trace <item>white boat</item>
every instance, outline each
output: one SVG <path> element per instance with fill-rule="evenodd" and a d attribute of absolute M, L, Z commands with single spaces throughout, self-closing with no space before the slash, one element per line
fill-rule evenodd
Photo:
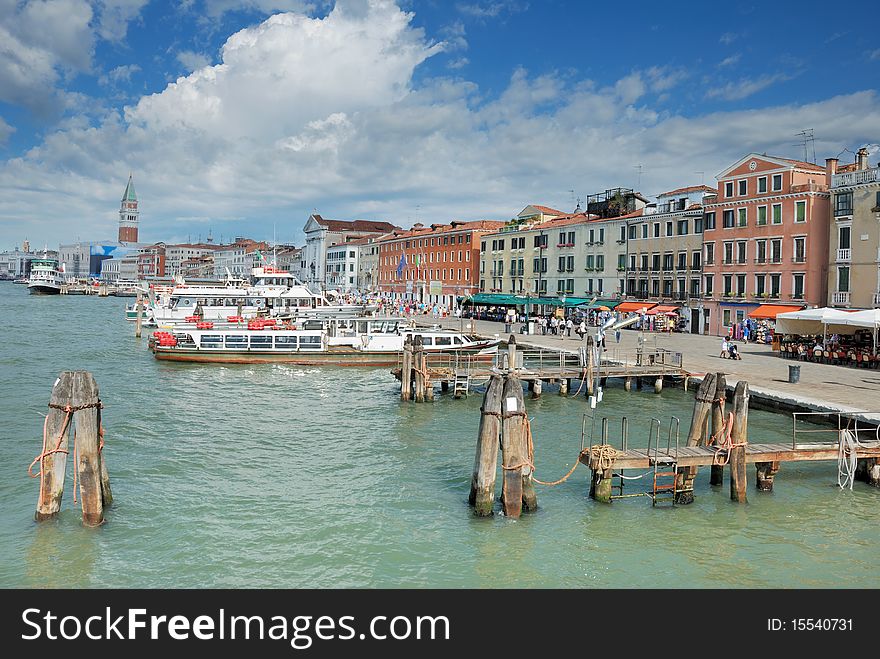
<path fill-rule="evenodd" d="M 288 363 L 301 365 L 378 366 L 396 366 L 407 337 L 420 337 L 430 362 L 447 356 L 461 355 L 491 361 L 497 352 L 499 340 L 487 340 L 448 330 L 410 327 L 407 320 L 395 318 L 336 318 L 312 318 L 285 323 L 272 319 L 254 319 L 239 327 L 214 327 L 210 321 L 199 322 L 193 327 L 178 326 L 172 331 L 157 331 L 150 337 L 149 346 L 156 358 L 162 360 L 213 363 Z"/>
<path fill-rule="evenodd" d="M 45 255 L 41 258 L 36 258 L 31 261 L 31 272 L 28 281 L 28 289 L 31 294 L 60 294 L 62 287 L 65 283 L 64 279 L 58 269 L 58 260 Z"/>
<path fill-rule="evenodd" d="M 253 268 L 254 283 L 250 285 L 237 284 L 231 280 L 224 285 L 208 286 L 190 286 L 183 284 L 176 286 L 169 295 L 157 297 L 155 303 L 151 303 L 151 323 L 161 327 L 172 327 L 181 323 L 201 321 L 224 321 L 231 317 L 248 319 L 260 316 L 277 317 L 298 317 L 306 315 L 335 316 L 349 316 L 362 315 L 372 309 L 363 305 L 343 304 L 332 304 L 324 295 L 313 293 L 292 274 L 272 267 Z"/>

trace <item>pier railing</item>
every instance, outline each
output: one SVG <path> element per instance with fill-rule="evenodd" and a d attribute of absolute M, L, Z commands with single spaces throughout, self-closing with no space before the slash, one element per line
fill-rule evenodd
<path fill-rule="evenodd" d="M 819 445 L 836 446 L 840 444 L 841 431 L 846 430 L 853 432 L 857 441 L 862 444 L 869 443 L 880 443 L 880 425 L 869 424 L 863 421 L 860 426 L 859 419 L 849 415 L 861 414 L 866 415 L 880 415 L 876 412 L 847 412 L 846 416 L 842 413 L 812 412 L 793 412 L 792 417 L 792 449 L 808 448 Z M 836 420 L 836 427 L 816 427 L 818 423 L 825 420 Z M 803 428 L 808 423 L 812 428 Z M 816 437 L 810 441 L 808 436 Z M 814 423 L 812 418 L 816 418 Z"/>

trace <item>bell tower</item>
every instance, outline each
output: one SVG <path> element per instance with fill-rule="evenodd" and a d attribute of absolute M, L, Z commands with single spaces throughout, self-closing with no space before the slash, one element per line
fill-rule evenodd
<path fill-rule="evenodd" d="M 123 196 L 119 213 L 119 218 L 118 241 L 124 243 L 134 243 L 138 242 L 138 217 L 139 215 L 137 198 L 131 174 L 130 175 Z"/>

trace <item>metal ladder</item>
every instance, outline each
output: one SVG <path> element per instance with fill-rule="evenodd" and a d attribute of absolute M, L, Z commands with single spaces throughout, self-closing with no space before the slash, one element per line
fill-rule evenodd
<path fill-rule="evenodd" d="M 455 375 L 453 392 L 455 397 L 467 396 L 469 389 L 469 373 L 467 370 L 463 371 L 456 370 Z"/>
<path fill-rule="evenodd" d="M 680 427 L 680 418 L 672 416 L 670 422 L 665 451 L 661 452 L 660 446 L 661 424 L 660 419 L 652 418 L 649 432 L 647 453 L 649 464 L 653 469 L 653 478 L 652 491 L 649 495 L 652 500 L 652 506 L 656 506 L 658 502 L 669 500 L 674 506 L 678 493 L 683 490 L 678 489 L 678 458 Z M 673 427 L 674 431 L 674 448 L 673 452 Z"/>

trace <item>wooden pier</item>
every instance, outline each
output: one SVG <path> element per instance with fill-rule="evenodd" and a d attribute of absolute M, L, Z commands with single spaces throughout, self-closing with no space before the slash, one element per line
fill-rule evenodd
<path fill-rule="evenodd" d="M 640 390 L 645 382 L 657 393 L 661 393 L 665 378 L 683 380 L 686 389 L 690 374 L 683 366 L 681 353 L 658 348 L 647 348 L 631 353 L 624 353 L 618 350 L 603 350 L 595 348 L 590 337 L 574 351 L 550 349 L 518 349 L 515 336 L 511 335 L 502 349 L 490 359 L 473 356 L 442 354 L 430 355 L 425 371 L 428 387 L 440 382 L 442 391 L 452 390 L 457 398 L 467 394 L 471 388 L 488 384 L 493 375 L 514 371 L 521 382 L 526 382 L 533 398 L 541 395 L 544 383 L 558 385 L 561 394 L 581 390 L 587 396 L 594 395 L 598 386 L 604 386 L 608 379 L 622 379 L 626 390 L 630 390 L 634 384 Z M 417 370 L 404 356 L 400 365 L 391 372 L 404 386 L 409 383 L 409 374 L 415 374 Z M 579 382 L 580 386 L 574 389 L 574 382 Z M 404 370 L 411 372 L 404 376 Z"/>

